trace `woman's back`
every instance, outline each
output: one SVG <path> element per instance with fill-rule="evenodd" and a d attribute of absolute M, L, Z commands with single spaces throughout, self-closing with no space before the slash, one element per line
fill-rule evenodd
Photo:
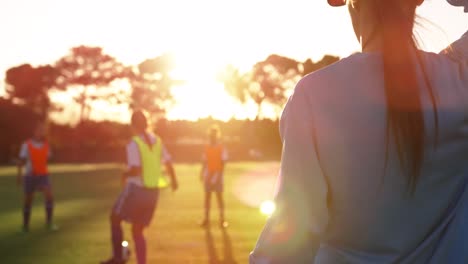
<path fill-rule="evenodd" d="M 390 1 L 358 0 L 327 0 L 331 6 L 347 6 L 354 31 L 364 53 L 354 55 L 324 69 L 307 76 L 300 81 L 284 110 L 280 125 L 283 148 L 279 183 L 276 198 L 278 211 L 268 222 L 251 257 L 251 263 L 310 263 L 315 239 L 321 244 L 314 261 L 318 263 L 468 263 L 468 251 L 464 249 L 468 241 L 468 230 L 465 223 L 468 218 L 468 163 L 464 160 L 468 155 L 468 33 L 456 43 L 453 50 L 439 55 L 417 51 L 414 36 L 416 10 L 425 0 L 394 0 Z"/>
<path fill-rule="evenodd" d="M 437 146 L 434 150 L 435 126 L 431 99 L 426 89 L 421 89 L 426 131 L 425 154 L 420 178 L 413 195 L 408 186 L 408 179 L 401 169 L 393 136 L 387 137 L 386 106 L 381 56 L 377 53 L 356 54 L 325 69 L 304 78 L 297 87 L 294 97 L 302 97 L 297 108 L 303 109 L 302 113 L 294 112 L 294 120 L 311 120 L 315 138 L 314 142 L 321 171 L 325 180 L 316 182 L 316 188 L 325 183 L 327 190 L 328 224 L 317 259 L 335 263 L 340 258 L 358 263 L 406 263 L 427 263 L 435 255 L 435 250 L 445 248 L 441 241 L 450 229 L 450 223 L 464 208 L 468 213 L 468 205 L 460 204 L 468 176 L 468 81 L 468 52 L 459 50 L 458 61 L 446 55 L 421 53 L 425 74 L 420 70 L 418 74 L 420 82 L 424 87 L 424 75 L 428 76 L 429 82 L 437 99 L 438 119 Z M 286 123 L 291 111 L 286 108 L 283 118 L 282 133 L 301 134 Z M 388 155 L 385 146 L 388 137 L 390 141 Z M 468 48 L 468 36 L 462 39 Z M 464 237 L 468 242 L 468 232 Z"/>

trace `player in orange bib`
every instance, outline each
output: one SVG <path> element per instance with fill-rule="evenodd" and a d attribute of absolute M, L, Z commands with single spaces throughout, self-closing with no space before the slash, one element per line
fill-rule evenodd
<path fill-rule="evenodd" d="M 52 221 L 54 202 L 49 178 L 48 165 L 48 161 L 51 156 L 50 148 L 45 136 L 46 132 L 45 126 L 42 122 L 38 122 L 35 127 L 33 137 L 30 139 L 24 142 L 21 148 L 18 161 L 18 170 L 17 181 L 18 185 L 23 187 L 24 193 L 23 218 L 23 232 L 29 232 L 29 223 L 34 193 L 37 191 L 43 192 L 45 198 L 46 218 L 46 228 L 52 231 L 57 230 L 57 228 Z M 25 170 L 23 174 L 23 167 L 25 167 Z"/>
<path fill-rule="evenodd" d="M 201 175 L 201 179 L 204 185 L 205 193 L 205 200 L 204 204 L 205 208 L 205 214 L 204 219 L 201 224 L 202 227 L 209 227 L 210 216 L 211 194 L 215 192 L 218 204 L 220 216 L 220 226 L 224 228 L 228 227 L 228 222 L 225 221 L 224 212 L 223 186 L 224 184 L 224 169 L 227 158 L 227 152 L 224 146 L 219 142 L 220 132 L 218 127 L 212 127 L 209 132 L 209 136 L 210 144 L 205 147 L 203 157 L 203 165 Z"/>

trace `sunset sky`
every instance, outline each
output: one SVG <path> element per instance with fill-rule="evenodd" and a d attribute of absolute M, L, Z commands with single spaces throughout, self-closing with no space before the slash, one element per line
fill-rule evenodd
<path fill-rule="evenodd" d="M 4 79 L 5 69 L 22 63 L 43 64 L 52 63 L 65 54 L 72 46 L 83 45 L 102 46 L 105 51 L 125 63 L 138 63 L 145 59 L 157 56 L 165 52 L 171 52 L 176 55 L 177 74 L 187 80 L 186 85 L 173 89 L 178 104 L 168 112 L 169 118 L 193 119 L 209 116 L 225 120 L 234 116 L 239 118 L 252 117 L 256 111 L 254 106 L 242 107 L 225 93 L 221 84 L 216 82 L 215 75 L 225 64 L 232 64 L 244 69 L 274 53 L 302 60 L 310 57 L 316 60 L 327 54 L 346 56 L 359 49 L 351 27 L 346 8 L 329 8 L 325 0 L 197 0 L 0 0 L 0 78 Z M 427 0 L 420 9 L 420 15 L 431 22 L 422 22 L 425 28 L 420 30 L 426 50 L 438 51 L 468 30 L 468 15 L 463 13 L 462 9 L 449 6 L 445 0 Z M 125 106 L 113 108 L 100 104 L 92 117 L 125 120 L 128 116 Z M 71 106 L 61 117 L 71 121 L 76 117 L 77 109 Z M 56 95 L 56 100 L 66 102 L 66 95 Z"/>

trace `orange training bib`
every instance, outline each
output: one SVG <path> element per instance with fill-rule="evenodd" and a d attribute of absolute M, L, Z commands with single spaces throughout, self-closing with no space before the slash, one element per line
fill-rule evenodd
<path fill-rule="evenodd" d="M 43 146 L 38 148 L 39 147 L 34 146 L 31 140 L 27 141 L 29 156 L 31 161 L 32 167 L 32 172 L 33 176 L 44 176 L 48 174 L 48 169 L 47 165 L 49 152 L 49 146 L 47 142 L 44 142 Z"/>
<path fill-rule="evenodd" d="M 205 151 L 207 167 L 209 172 L 212 172 L 221 171 L 223 164 L 222 156 L 223 154 L 223 146 L 221 145 L 217 145 L 211 146 L 207 146 Z"/>

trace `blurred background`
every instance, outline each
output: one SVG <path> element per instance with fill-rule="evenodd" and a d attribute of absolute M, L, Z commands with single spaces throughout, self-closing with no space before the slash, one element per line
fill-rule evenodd
<path fill-rule="evenodd" d="M 274 210 L 272 199 L 282 148 L 278 131 L 281 112 L 297 81 L 305 75 L 318 70 L 359 51 L 359 44 L 355 37 L 346 8 L 330 8 L 325 0 L 237 0 L 0 0 L 0 196 L 0 249 L 1 263 L 76 264 L 97 263 L 110 254 L 108 213 L 121 187 L 119 179 L 125 160 L 125 146 L 132 135 L 128 124 L 132 109 L 143 109 L 150 113 L 154 131 L 160 135 L 174 160 L 181 187 L 176 195 L 163 190 L 155 222 L 147 232 L 149 263 L 245 263 L 267 218 Z M 56 201 L 56 219 L 62 230 L 53 234 L 41 231 L 43 208 L 39 200 L 33 208 L 32 232 L 26 236 L 18 234 L 20 227 L 21 189 L 14 188 L 16 171 L 12 165 L 22 142 L 32 135 L 33 121 L 39 118 L 47 120 L 54 159 L 51 173 Z M 229 229 L 220 231 L 200 230 L 197 223 L 202 218 L 203 190 L 198 178 L 203 147 L 207 142 L 207 130 L 213 125 L 218 125 L 222 132 L 222 141 L 229 151 L 229 161 L 225 174 L 227 218 L 231 224 Z M 450 6 L 443 0 L 427 0 L 419 9 L 419 24 L 416 29 L 422 49 L 438 53 L 467 31 L 468 17 L 459 9 Z"/>
<path fill-rule="evenodd" d="M 281 1 L 248 0 L 228 1 L 202 0 L 198 1 L 100 0 L 2 0 L 0 6 L 0 78 L 5 81 L 0 83 L 0 163 L 8 163 L 30 131 L 28 119 L 38 116 L 50 119 L 50 139 L 60 162 L 86 162 L 123 161 L 122 147 L 130 133 L 123 124 L 128 123 L 131 109 L 142 108 L 151 113 L 158 131 L 178 161 L 193 161 L 199 159 L 197 146 L 205 141 L 205 129 L 215 122 L 222 127 L 225 143 L 230 144 L 233 159 L 263 158 L 278 159 L 281 147 L 278 140 L 277 121 L 283 107 L 295 84 L 302 76 L 326 66 L 359 50 L 346 8 L 328 8 L 326 1 L 301 0 Z M 417 29 L 423 49 L 438 52 L 464 33 L 468 20 L 463 13 L 442 1 L 425 1 L 419 11 L 420 25 Z M 72 144 L 80 144 L 80 149 L 74 148 Z"/>

